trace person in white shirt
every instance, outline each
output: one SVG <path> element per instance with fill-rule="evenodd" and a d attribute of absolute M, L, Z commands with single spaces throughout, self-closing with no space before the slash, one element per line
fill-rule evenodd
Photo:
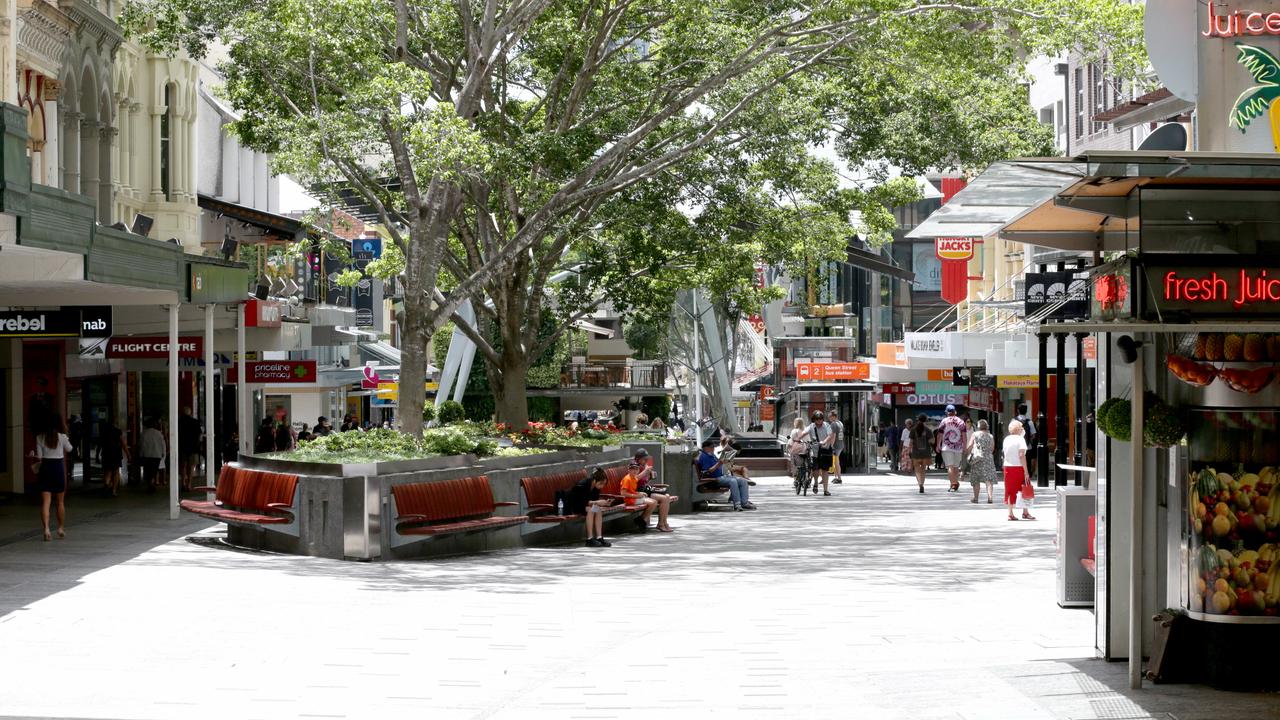
<path fill-rule="evenodd" d="M 37 488 L 41 496 L 41 520 L 44 540 L 49 541 L 52 537 L 49 526 L 51 505 L 56 500 L 56 515 L 58 523 L 57 538 L 65 538 L 65 495 L 67 487 L 67 471 L 66 460 L 73 447 L 66 433 L 66 428 L 60 415 L 52 415 L 47 426 L 36 438 L 35 448 L 29 455 L 33 461 L 33 469 L 37 477 Z"/>
<path fill-rule="evenodd" d="M 166 446 L 165 439 L 159 428 L 159 422 L 154 418 L 149 418 L 141 435 L 140 442 L 140 455 L 143 468 L 143 483 L 146 487 L 148 492 L 154 492 L 159 483 L 159 470 L 161 462 L 166 453 Z"/>
<path fill-rule="evenodd" d="M 1018 504 L 1024 483 L 1030 482 L 1030 476 L 1027 467 L 1027 444 L 1023 436 L 1025 431 L 1021 421 L 1014 419 L 1008 424 L 1008 433 L 1004 439 L 1002 446 L 1005 487 L 1004 497 L 1008 512 L 1008 520 L 1013 521 L 1019 520 L 1014 514 L 1014 507 Z M 1022 519 L 1029 520 L 1036 519 L 1029 513 L 1031 500 L 1027 499 L 1027 506 L 1023 508 Z"/>

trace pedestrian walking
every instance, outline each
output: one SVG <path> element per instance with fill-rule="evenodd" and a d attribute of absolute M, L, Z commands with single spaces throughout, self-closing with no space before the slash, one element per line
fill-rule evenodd
<path fill-rule="evenodd" d="M 291 426 L 287 419 L 282 418 L 278 423 L 275 432 L 275 451 L 288 451 L 293 449 L 295 444 L 295 437 Z"/>
<path fill-rule="evenodd" d="M 889 424 L 883 429 L 884 437 L 884 443 L 886 450 L 887 458 L 890 467 L 890 471 L 895 472 L 899 470 L 900 438 L 901 429 L 895 424 Z"/>
<path fill-rule="evenodd" d="M 838 411 L 832 410 L 829 414 L 829 424 L 835 437 L 833 448 L 833 454 L 831 468 L 832 477 L 831 482 L 835 484 L 842 484 L 840 459 L 844 449 L 844 428 L 843 424 L 839 419 Z"/>
<path fill-rule="evenodd" d="M 937 434 L 938 438 L 938 448 L 948 475 L 949 485 L 948 492 L 957 492 L 960 486 L 960 467 L 968 441 L 966 427 L 963 420 L 957 416 L 955 404 L 948 404 L 945 409 L 946 415 L 939 425 Z"/>
<path fill-rule="evenodd" d="M 275 432 L 271 418 L 263 418 L 260 424 L 254 443 L 254 450 L 255 454 L 273 452 L 275 449 Z"/>
<path fill-rule="evenodd" d="M 1027 443 L 1023 436 L 1025 431 L 1022 422 L 1015 418 L 1008 424 L 1008 433 L 1004 439 L 1002 449 L 1005 485 L 1004 498 L 1008 511 L 1008 520 L 1013 521 L 1019 520 L 1014 514 L 1015 506 L 1021 504 L 1023 485 L 1031 481 L 1027 465 Z M 1028 506 L 1023 508 L 1022 519 L 1034 520 Z"/>
<path fill-rule="evenodd" d="M 916 418 L 911 431 L 911 438 L 910 455 L 918 485 L 920 494 L 924 494 L 925 476 L 930 462 L 935 456 L 935 433 L 927 427 L 927 417 L 922 413 Z"/>
<path fill-rule="evenodd" d="M 33 460 L 32 467 L 37 477 L 37 488 L 41 496 L 41 508 L 40 512 L 44 541 L 51 541 L 50 522 L 51 505 L 55 506 L 58 525 L 57 538 L 65 538 L 65 495 L 67 487 L 67 462 L 73 447 L 66 433 L 67 429 L 60 415 L 54 414 L 48 419 L 48 424 L 36 438 L 36 449 L 29 455 Z"/>
<path fill-rule="evenodd" d="M 197 475 L 200 459 L 199 449 L 201 437 L 203 433 L 200 423 L 193 415 L 191 407 L 184 407 L 182 415 L 179 419 L 178 429 L 179 439 L 179 468 L 181 488 L 185 493 L 191 489 L 193 478 Z"/>
<path fill-rule="evenodd" d="M 987 491 L 987 504 L 993 504 L 993 486 L 996 476 L 996 470 L 994 462 L 994 453 L 995 441 L 986 420 L 979 420 L 976 429 L 968 439 L 966 450 L 969 469 L 968 478 L 973 490 L 972 503 L 978 503 L 981 486 L 985 483 Z"/>
<path fill-rule="evenodd" d="M 119 486 L 121 478 L 121 467 L 129 458 L 129 453 L 120 428 L 113 423 L 104 421 L 101 425 L 99 442 L 100 460 L 103 469 L 105 490 L 113 497 L 117 496 Z"/>
<path fill-rule="evenodd" d="M 140 454 L 143 471 L 143 483 L 148 492 L 154 492 L 159 484 L 159 471 L 162 461 L 166 455 L 166 445 L 164 436 L 161 431 L 159 421 L 153 417 L 147 419 L 144 423 L 144 428 L 140 440 Z"/>
<path fill-rule="evenodd" d="M 790 466 L 790 475 L 794 477 L 800 465 L 800 459 L 807 451 L 807 447 L 804 443 L 804 434 L 805 422 L 798 417 L 793 420 L 793 427 L 788 437 L 787 456 Z"/>
<path fill-rule="evenodd" d="M 903 426 L 899 434 L 901 448 L 900 453 L 898 458 L 899 470 L 905 467 L 906 471 L 913 472 L 913 463 L 910 456 L 911 433 L 914 423 L 913 419 L 909 418 L 904 421 Z"/>

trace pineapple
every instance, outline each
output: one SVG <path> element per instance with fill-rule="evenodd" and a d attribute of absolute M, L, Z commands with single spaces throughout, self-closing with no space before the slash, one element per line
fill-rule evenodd
<path fill-rule="evenodd" d="M 1267 113 L 1274 147 L 1280 153 L 1280 101 L 1280 60 L 1264 49 L 1236 42 L 1239 53 L 1237 60 L 1249 73 L 1257 84 L 1247 89 L 1238 96 L 1229 117 L 1229 125 L 1238 128 L 1244 133 L 1251 121 Z"/>
<path fill-rule="evenodd" d="M 1193 358 L 1197 360 L 1202 360 L 1206 359 L 1206 348 L 1208 337 L 1208 333 L 1201 332 L 1196 334 L 1195 339 L 1193 353 Z"/>
<path fill-rule="evenodd" d="M 1224 360 L 1224 336 L 1220 333 L 1210 333 L 1206 343 L 1206 347 L 1205 356 L 1207 360 L 1216 362 Z"/>
<path fill-rule="evenodd" d="M 1237 361 L 1242 358 L 1244 341 L 1241 335 L 1233 333 L 1228 333 L 1225 338 L 1223 348 L 1223 356 L 1225 360 L 1232 361 Z"/>
<path fill-rule="evenodd" d="M 1244 360 L 1254 362 L 1266 359 L 1266 344 L 1262 335 L 1258 333 L 1249 333 L 1244 337 L 1243 354 Z"/>

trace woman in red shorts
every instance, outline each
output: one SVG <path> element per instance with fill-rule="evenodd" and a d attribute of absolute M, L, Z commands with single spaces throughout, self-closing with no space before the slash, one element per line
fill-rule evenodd
<path fill-rule="evenodd" d="M 1016 419 L 1009 422 L 1008 433 L 1003 441 L 1004 500 L 1008 510 L 1008 520 L 1015 521 L 1014 508 L 1018 501 L 1024 482 L 1030 481 L 1027 465 L 1027 444 L 1023 436 L 1024 430 L 1022 423 Z M 1022 513 L 1022 519 L 1029 520 L 1035 519 L 1025 508 Z"/>

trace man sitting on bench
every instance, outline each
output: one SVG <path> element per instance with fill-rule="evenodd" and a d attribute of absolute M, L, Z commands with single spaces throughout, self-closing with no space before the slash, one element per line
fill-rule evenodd
<path fill-rule="evenodd" d="M 749 487 L 747 479 L 737 475 L 725 473 L 722 461 L 717 458 L 714 451 L 717 445 L 717 440 L 709 438 L 701 443 L 701 452 L 696 461 L 699 472 L 699 477 L 703 480 L 716 480 L 718 487 L 729 488 L 730 498 L 735 510 L 755 510 L 756 506 L 749 501 Z"/>

